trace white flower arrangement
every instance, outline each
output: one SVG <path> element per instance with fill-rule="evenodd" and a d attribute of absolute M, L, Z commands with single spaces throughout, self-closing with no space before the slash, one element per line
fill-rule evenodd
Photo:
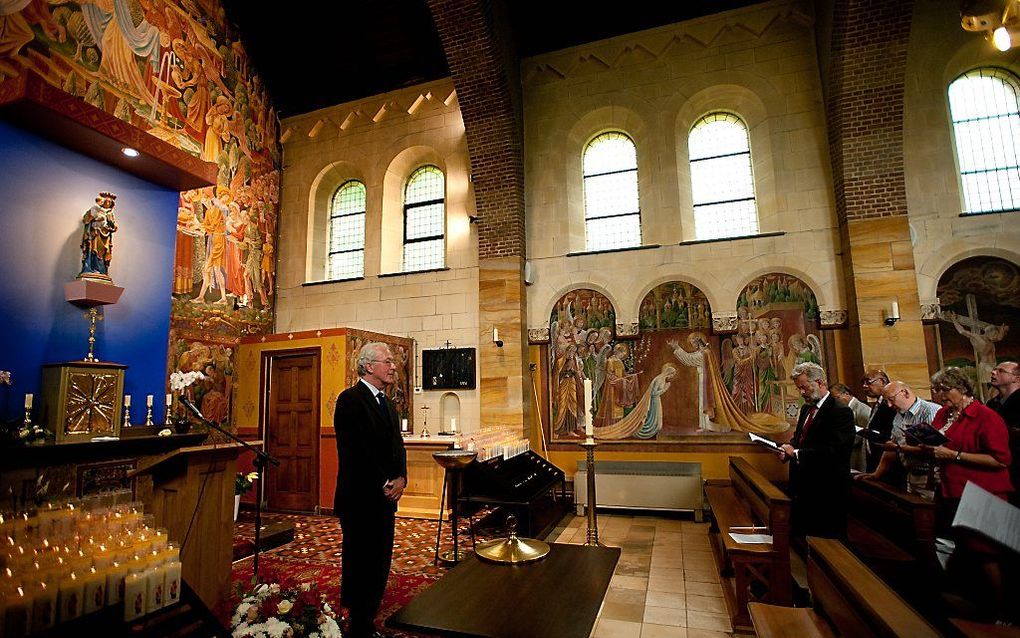
<path fill-rule="evenodd" d="M 197 379 L 205 379 L 206 377 L 201 371 L 190 371 L 186 372 L 176 371 L 170 375 L 170 386 L 172 391 L 178 392 L 182 391 L 194 383 Z"/>
<path fill-rule="evenodd" d="M 343 638 L 336 620 L 336 614 L 311 583 L 303 583 L 291 586 L 285 586 L 275 583 L 259 585 L 251 592 L 243 596 L 231 620 L 232 638 L 295 638 L 303 636 L 310 638 Z"/>

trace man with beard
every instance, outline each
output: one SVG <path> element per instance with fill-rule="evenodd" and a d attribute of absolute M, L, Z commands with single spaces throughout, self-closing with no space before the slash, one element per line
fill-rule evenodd
<path fill-rule="evenodd" d="M 790 376 L 805 402 L 801 410 L 796 429 L 791 441 L 781 447 L 781 460 L 790 461 L 791 523 L 793 535 L 838 538 L 846 538 L 846 514 L 850 485 L 850 457 L 855 434 L 853 412 L 830 395 L 823 367 L 811 362 L 804 362 L 795 366 Z"/>

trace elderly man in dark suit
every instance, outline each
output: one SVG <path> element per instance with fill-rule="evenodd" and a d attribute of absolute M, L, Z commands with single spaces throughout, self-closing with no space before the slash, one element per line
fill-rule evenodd
<path fill-rule="evenodd" d="M 394 535 L 394 523 L 397 504 L 406 486 L 406 454 L 399 430 L 396 410 L 383 391 L 396 381 L 396 364 L 387 344 L 374 342 L 362 346 L 357 361 L 359 381 L 339 395 L 334 415 L 339 467 L 333 510 L 339 518 L 343 533 L 341 599 L 349 611 L 349 627 L 344 635 L 353 638 L 369 638 L 381 635 L 374 627 L 374 620 L 384 593 L 390 569 Z"/>
<path fill-rule="evenodd" d="M 805 401 L 791 442 L 782 446 L 782 459 L 790 461 L 791 525 L 794 535 L 846 538 L 846 512 L 850 486 L 850 457 L 855 435 L 853 411 L 829 393 L 824 371 L 818 364 L 804 362 L 794 367 L 790 377 Z"/>

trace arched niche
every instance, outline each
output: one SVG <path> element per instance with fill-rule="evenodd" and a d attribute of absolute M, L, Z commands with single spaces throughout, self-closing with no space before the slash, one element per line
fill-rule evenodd
<path fill-rule="evenodd" d="M 461 405 L 459 396 L 453 392 L 447 392 L 442 395 L 440 399 L 440 431 L 449 431 L 451 427 L 451 419 L 456 419 L 458 431 L 463 432 L 464 424 L 461 418 Z"/>
<path fill-rule="evenodd" d="M 937 369 L 947 366 L 958 366 L 972 376 L 976 383 L 976 394 L 984 401 L 991 397 L 989 382 L 991 370 L 1001 361 L 1017 361 L 1020 356 L 1020 265 L 1005 259 L 989 256 L 978 256 L 965 259 L 950 266 L 939 279 L 937 290 L 939 311 L 927 335 L 930 368 Z"/>

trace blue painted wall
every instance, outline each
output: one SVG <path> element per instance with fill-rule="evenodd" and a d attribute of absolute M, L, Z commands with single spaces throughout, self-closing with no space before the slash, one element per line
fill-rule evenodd
<path fill-rule="evenodd" d="M 105 319 L 97 325 L 96 355 L 102 360 L 126 364 L 125 392 L 132 395 L 132 414 L 135 424 L 144 420 L 144 395 L 155 394 L 155 418 L 162 419 L 165 386 L 178 193 L 145 181 L 81 155 L 0 120 L 0 345 L 0 370 L 12 371 L 13 387 L 0 387 L 0 413 L 5 419 L 21 417 L 24 393 L 40 394 L 41 364 L 82 359 L 87 351 L 88 323 L 80 309 L 64 301 L 64 283 L 74 280 L 80 269 L 81 219 L 100 190 L 108 190 L 118 194 L 115 211 L 119 228 L 115 236 L 110 274 L 115 284 L 125 289 L 119 303 L 105 307 Z"/>

